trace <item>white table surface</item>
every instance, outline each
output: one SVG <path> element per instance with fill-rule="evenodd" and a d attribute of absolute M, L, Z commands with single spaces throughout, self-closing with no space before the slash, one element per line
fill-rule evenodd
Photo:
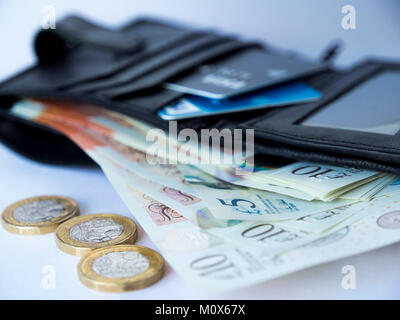
<path fill-rule="evenodd" d="M 43 5 L 50 4 L 55 6 L 58 17 L 74 11 L 115 26 L 142 13 L 177 19 L 183 22 L 206 27 L 215 27 L 249 37 L 262 39 L 282 48 L 289 49 L 293 48 L 311 57 L 318 57 L 321 50 L 335 38 L 341 38 L 347 46 L 338 60 L 338 65 L 347 66 L 372 54 L 387 57 L 400 58 L 400 29 L 397 15 L 400 5 L 399 1 L 370 1 L 366 2 L 352 1 L 357 10 L 357 31 L 345 31 L 340 27 L 341 8 L 347 1 L 320 2 L 316 0 L 299 2 L 286 0 L 274 1 L 257 0 L 249 1 L 228 0 L 172 1 L 13 1 L 0 1 L 0 43 L 4 44 L 0 53 L 0 80 L 33 62 L 34 58 L 30 48 L 30 40 L 34 31 L 40 26 Z M 86 288 L 78 280 L 76 268 L 79 258 L 62 253 L 56 247 L 53 234 L 32 237 L 13 235 L 0 228 L 0 298 L 5 299 L 200 299 L 208 298 L 237 299 L 359 299 L 367 298 L 388 299 L 400 298 L 400 243 L 377 250 L 304 270 L 284 277 L 220 296 L 199 294 L 180 279 L 169 266 L 162 280 L 147 289 L 121 294 L 99 293 Z M 31 161 L 16 154 L 0 144 L 0 210 L 15 201 L 37 195 L 53 194 L 73 197 L 80 205 L 82 213 L 93 213 L 110 212 L 133 217 L 100 170 L 96 168 L 50 166 Z M 356 290 L 344 290 L 341 286 L 343 265 L 354 265 L 356 269 Z M 55 289 L 46 290 L 42 285 L 44 266 L 51 266 L 55 271 Z M 144 232 L 140 232 L 138 244 L 156 248 Z"/>

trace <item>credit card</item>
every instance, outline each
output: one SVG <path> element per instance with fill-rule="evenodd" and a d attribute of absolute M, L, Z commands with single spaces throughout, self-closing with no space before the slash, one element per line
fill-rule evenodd
<path fill-rule="evenodd" d="M 217 99 L 224 99 L 243 94 L 263 88 L 292 80 L 321 71 L 327 68 L 329 64 L 324 64 L 314 63 L 280 55 L 272 55 L 264 50 L 252 48 L 238 53 L 231 57 L 215 62 L 216 63 L 201 66 L 197 70 L 190 74 L 169 82 L 164 85 L 167 89 L 208 98 Z"/>
<path fill-rule="evenodd" d="M 316 100 L 321 97 L 321 93 L 303 82 L 293 82 L 287 84 L 281 85 L 268 89 L 260 90 L 253 93 L 240 96 L 229 99 L 211 99 L 190 95 L 186 95 L 179 100 L 159 110 L 157 113 L 159 117 L 165 120 L 175 120 L 192 118 L 237 112 L 265 108 L 284 106 L 292 104 Z"/>

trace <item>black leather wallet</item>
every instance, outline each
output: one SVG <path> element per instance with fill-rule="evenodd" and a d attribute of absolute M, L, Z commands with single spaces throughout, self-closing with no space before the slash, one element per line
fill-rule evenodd
<path fill-rule="evenodd" d="M 235 37 L 222 35 L 209 31 L 199 31 L 152 19 L 138 19 L 118 30 L 112 30 L 95 25 L 79 17 L 71 16 L 57 23 L 57 30 L 42 30 L 37 34 L 34 44 L 38 60 L 37 64 L 0 84 L 0 139 L 17 151 L 37 160 L 55 163 L 81 163 L 89 160 L 78 148 L 65 137 L 51 129 L 11 115 L 8 110 L 16 100 L 26 97 L 74 100 L 93 104 L 137 118 L 164 129 L 168 129 L 168 121 L 163 120 L 156 115 L 157 110 L 182 97 L 183 93 L 165 89 L 163 85 L 166 81 L 189 74 L 200 65 L 239 54 L 256 46 L 268 52 L 269 48 L 258 43 L 238 41 Z M 199 129 L 205 128 L 230 128 L 255 129 L 255 148 L 257 153 L 269 156 L 275 156 L 297 160 L 304 160 L 400 173 L 400 145 L 397 133 L 388 134 L 338 125 L 326 124 L 316 125 L 308 120 L 369 80 L 387 71 L 400 71 L 400 64 L 382 63 L 378 61 L 367 61 L 349 71 L 340 72 L 327 68 L 302 80 L 323 93 L 323 98 L 317 102 L 292 105 L 284 108 L 257 110 L 179 121 L 178 126 Z"/>

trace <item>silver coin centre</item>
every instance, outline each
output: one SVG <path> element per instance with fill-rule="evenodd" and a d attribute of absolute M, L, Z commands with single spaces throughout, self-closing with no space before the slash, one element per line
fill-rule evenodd
<path fill-rule="evenodd" d="M 71 238 L 77 241 L 88 243 L 99 243 L 112 240 L 116 238 L 122 234 L 123 230 L 123 226 L 113 220 L 109 219 L 104 219 L 96 218 L 78 224 L 74 226 L 70 229 L 70 234 Z"/>
<path fill-rule="evenodd" d="M 98 258 L 94 261 L 92 265 L 92 269 L 98 274 L 104 277 L 114 278 L 118 278 L 131 277 L 139 274 L 145 271 L 149 267 L 150 263 L 147 257 L 137 252 L 129 251 L 121 251 L 119 252 L 112 252 L 104 255 Z"/>
<path fill-rule="evenodd" d="M 59 216 L 65 211 L 65 207 L 61 203 L 56 200 L 48 199 L 50 200 L 38 200 L 30 202 L 19 207 L 12 213 L 15 219 L 21 222 L 28 223 L 36 223 L 50 220 Z"/>

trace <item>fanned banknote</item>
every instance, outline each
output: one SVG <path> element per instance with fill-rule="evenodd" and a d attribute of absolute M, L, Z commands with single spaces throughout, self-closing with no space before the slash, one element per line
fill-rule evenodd
<path fill-rule="evenodd" d="M 12 109 L 12 112 L 21 116 L 32 118 L 36 118 L 44 124 L 49 117 L 55 120 L 65 123 L 71 121 L 76 125 L 86 126 L 92 130 L 97 131 L 106 138 L 111 138 L 115 141 L 134 148 L 145 153 L 147 162 L 157 162 L 157 157 L 167 159 L 169 163 L 176 164 L 180 158 L 184 163 L 192 162 L 199 168 L 216 177 L 232 184 L 274 192 L 309 201 L 316 200 L 330 201 L 350 191 L 362 186 L 368 191 L 376 187 L 375 180 L 387 174 L 352 168 L 344 168 L 310 163 L 296 162 L 280 167 L 268 166 L 258 166 L 246 165 L 245 159 L 239 166 L 233 164 L 229 165 L 208 164 L 201 152 L 185 152 L 189 150 L 197 149 L 197 145 L 185 143 L 183 148 L 175 139 L 169 139 L 168 135 L 160 134 L 157 138 L 165 141 L 169 148 L 152 148 L 152 141 L 146 140 L 146 134 L 151 130 L 162 131 L 149 125 L 126 116 L 94 106 L 83 104 L 77 105 L 72 103 L 24 100 L 16 103 Z M 230 157 L 235 158 L 235 155 L 223 153 L 225 149 L 221 149 L 218 158 L 224 159 Z M 158 158 L 158 163 L 166 163 Z"/>
<path fill-rule="evenodd" d="M 346 168 L 329 165 L 323 165 L 314 163 L 302 162 L 296 162 L 276 170 L 268 170 L 256 172 L 251 175 L 251 180 L 260 182 L 264 181 L 273 183 L 280 186 L 286 186 L 292 188 L 299 189 L 315 197 L 315 199 L 326 201 L 330 201 L 347 192 L 366 183 L 370 182 L 384 175 L 378 172 L 368 170 L 351 168 Z"/>
<path fill-rule="evenodd" d="M 322 180 L 308 184 L 300 179 L 295 183 L 311 189 L 321 185 L 320 196 L 342 196 L 350 199 L 333 199 L 329 202 L 301 200 L 294 195 L 290 197 L 283 191 L 281 195 L 277 190 L 296 189 L 283 184 L 275 189 L 275 193 L 225 182 L 210 176 L 203 170 L 186 165 L 151 162 L 148 157 L 161 157 L 147 152 L 148 143 L 144 139 L 149 126 L 127 117 L 91 106 L 75 108 L 71 105 L 64 106 L 52 103 L 26 101 L 16 105 L 11 111 L 15 114 L 49 126 L 67 135 L 98 163 L 122 199 L 174 269 L 193 286 L 208 291 L 212 288 L 213 292 L 236 289 L 273 278 L 314 265 L 380 247 L 400 240 L 400 203 L 396 199 L 400 186 L 397 177 L 378 173 L 341 168 L 329 172 L 344 175 L 345 182 L 333 183 Z M 371 202 L 360 202 L 360 197 L 368 200 L 372 198 Z M 305 164 L 293 163 L 291 169 Z M 349 192 L 350 185 L 360 187 Z M 222 168 L 227 172 L 232 169 Z"/>
<path fill-rule="evenodd" d="M 166 259 L 182 278 L 198 289 L 215 293 L 237 289 L 268 280 L 315 265 L 363 252 L 396 242 L 400 240 L 399 227 L 400 205 L 390 197 L 384 197 L 376 200 L 373 207 L 364 209 L 363 218 L 358 217 L 354 224 L 343 226 L 337 226 L 337 230 L 327 235 L 301 245 L 293 250 L 289 250 L 279 255 L 270 255 L 263 249 L 229 243 L 222 238 L 215 236 L 197 227 L 177 213 L 170 213 L 169 223 L 161 223 L 151 206 L 158 208 L 158 216 L 163 215 L 161 211 L 169 213 L 169 209 L 139 191 L 134 191 L 127 188 L 114 176 L 110 174 L 109 179 L 121 197 L 156 244 Z M 376 213 L 376 207 L 382 208 L 382 212 Z"/>
<path fill-rule="evenodd" d="M 387 174 L 389 175 L 384 175 L 370 183 L 368 183 L 343 194 L 339 197 L 342 199 L 357 199 L 365 201 L 369 201 L 388 185 L 389 185 L 398 179 L 398 176 L 391 174 Z"/>
<path fill-rule="evenodd" d="M 193 167 L 185 166 L 179 166 L 179 168 L 184 175 L 185 179 L 190 183 L 196 192 L 205 202 L 210 210 L 214 213 L 217 218 L 222 219 L 250 220 L 257 221 L 263 220 L 270 221 L 274 221 L 294 219 L 307 215 L 327 211 L 353 203 L 358 202 L 354 200 L 346 200 L 338 199 L 330 202 L 316 201 L 307 201 L 286 196 L 281 194 L 253 189 L 236 187 L 216 179 L 200 170 Z"/>
<path fill-rule="evenodd" d="M 370 200 L 373 195 L 381 187 L 390 183 L 390 179 L 393 175 L 366 170 L 351 168 L 343 168 L 334 166 L 311 163 L 300 162 L 296 162 L 278 167 L 275 165 L 268 165 L 260 166 L 248 165 L 245 158 L 243 164 L 239 167 L 224 167 L 216 165 L 205 164 L 195 166 L 211 175 L 226 182 L 237 185 L 262 190 L 274 192 L 309 201 L 316 200 L 331 201 L 339 197 L 354 199 L 357 195 L 359 200 Z"/>

